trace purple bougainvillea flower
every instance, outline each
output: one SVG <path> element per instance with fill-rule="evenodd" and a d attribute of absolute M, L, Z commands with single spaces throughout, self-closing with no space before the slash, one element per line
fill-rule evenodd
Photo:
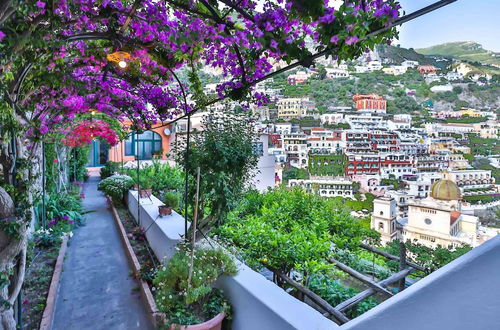
<path fill-rule="evenodd" d="M 349 36 L 348 38 L 347 36 L 345 43 L 348 45 L 352 45 L 358 42 L 359 40 L 360 39 L 356 36 Z"/>
<path fill-rule="evenodd" d="M 330 38 L 330 42 L 336 44 L 338 43 L 340 39 L 338 35 L 335 35 Z"/>
<path fill-rule="evenodd" d="M 4 32 L 0 31 L 0 42 L 5 38 L 6 34 Z"/>
<path fill-rule="evenodd" d="M 36 4 L 37 7 L 41 9 L 44 9 L 46 5 L 46 3 L 42 1 L 37 1 Z"/>

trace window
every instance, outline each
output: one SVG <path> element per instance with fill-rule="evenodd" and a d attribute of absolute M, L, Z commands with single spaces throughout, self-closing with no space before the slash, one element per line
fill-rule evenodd
<path fill-rule="evenodd" d="M 431 219 L 427 218 L 424 220 L 427 225 L 430 225 L 432 223 Z"/>
<path fill-rule="evenodd" d="M 380 216 L 384 215 L 383 214 L 383 211 L 380 211 Z"/>
<path fill-rule="evenodd" d="M 379 222 L 378 230 L 379 228 L 379 230 L 383 230 L 384 228 L 384 224 L 381 222 Z"/>
<path fill-rule="evenodd" d="M 258 142 L 253 144 L 253 150 L 254 154 L 260 157 L 262 157 L 264 153 L 263 148 L 263 144 L 262 142 Z"/>
<path fill-rule="evenodd" d="M 161 151 L 161 137 L 158 133 L 151 131 L 146 131 L 138 135 L 138 134 L 132 132 L 126 141 L 125 139 L 125 156 L 138 156 L 138 158 L 143 160 L 152 159 L 153 154 L 156 152 Z"/>

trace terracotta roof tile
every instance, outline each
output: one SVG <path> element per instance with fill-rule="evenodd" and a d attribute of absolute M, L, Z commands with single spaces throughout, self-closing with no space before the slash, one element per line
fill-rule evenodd
<path fill-rule="evenodd" d="M 459 211 L 452 211 L 450 214 L 450 225 L 452 225 L 457 221 L 461 214 Z"/>

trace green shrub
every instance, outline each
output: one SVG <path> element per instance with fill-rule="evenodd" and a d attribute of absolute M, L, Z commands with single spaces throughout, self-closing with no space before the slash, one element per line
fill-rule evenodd
<path fill-rule="evenodd" d="M 125 174 L 126 174 L 134 179 L 135 183 L 139 182 L 142 187 L 150 185 L 154 195 L 161 196 L 164 191 L 180 191 L 183 189 L 184 179 L 184 173 L 177 167 L 172 167 L 167 164 L 153 160 L 152 164 L 139 170 L 139 181 L 137 178 L 138 176 L 136 168 L 125 169 Z"/>
<path fill-rule="evenodd" d="M 84 225 L 84 219 L 83 215 L 86 213 L 82 206 L 80 197 L 74 194 L 64 193 L 59 194 L 53 193 L 46 196 L 45 201 L 47 225 L 55 231 L 59 233 L 63 233 L 71 231 L 75 227 Z M 37 208 L 41 211 L 41 202 L 38 202 Z"/>
<path fill-rule="evenodd" d="M 175 209 L 176 208 L 179 206 L 180 199 L 179 194 L 169 191 L 168 191 L 164 193 L 161 199 L 163 203 L 167 206 Z"/>
<path fill-rule="evenodd" d="M 337 248 L 356 249 L 361 240 L 368 236 L 369 230 L 364 229 L 362 225 L 351 217 L 342 204 L 307 193 L 299 189 L 288 190 L 284 189 L 278 189 L 264 194 L 256 192 L 249 193 L 236 209 L 229 213 L 225 224 L 217 230 L 221 238 L 226 239 L 237 247 L 245 260 L 252 268 L 259 269 L 264 267 L 275 269 L 285 274 L 289 274 L 293 270 L 301 272 L 305 275 L 322 271 L 328 272 L 333 268 L 327 260 L 332 254 L 332 242 Z"/>
<path fill-rule="evenodd" d="M 311 276 L 308 285 L 311 290 L 319 295 L 327 301 L 330 305 L 335 306 L 346 300 L 351 298 L 358 294 L 361 291 L 351 288 L 347 288 L 345 287 L 337 281 L 320 274 Z M 364 313 L 379 304 L 371 297 L 366 299 L 347 311 L 347 316 L 350 318 L 354 318 Z"/>
<path fill-rule="evenodd" d="M 197 249 L 194 254 L 194 261 L 191 279 L 189 283 L 190 255 L 189 251 L 182 250 L 177 252 L 157 273 L 153 281 L 156 291 L 155 298 L 159 311 L 166 313 L 169 324 L 177 324 L 188 325 L 201 323 L 210 319 L 222 312 L 229 312 L 230 306 L 220 290 L 211 287 L 220 276 L 233 276 L 237 274 L 238 270 L 231 256 L 227 255 L 222 249 Z"/>
<path fill-rule="evenodd" d="M 130 177 L 126 175 L 114 175 L 99 182 L 98 189 L 104 192 L 104 193 L 112 198 L 114 202 L 118 202 L 118 203 L 122 201 L 125 193 L 134 185 L 134 180 Z"/>
<path fill-rule="evenodd" d="M 119 163 L 110 161 L 109 161 L 107 162 L 106 162 L 105 166 L 100 169 L 100 173 L 101 179 L 105 179 L 111 176 L 116 172 L 118 171 L 119 167 Z"/>

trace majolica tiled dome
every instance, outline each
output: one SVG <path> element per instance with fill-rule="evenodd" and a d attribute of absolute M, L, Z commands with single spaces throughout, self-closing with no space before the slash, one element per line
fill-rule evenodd
<path fill-rule="evenodd" d="M 459 188 L 456 183 L 450 180 L 439 180 L 434 183 L 431 187 L 430 192 L 430 196 L 435 199 L 442 200 L 448 200 L 446 201 L 455 200 L 461 200 L 461 193 Z"/>

